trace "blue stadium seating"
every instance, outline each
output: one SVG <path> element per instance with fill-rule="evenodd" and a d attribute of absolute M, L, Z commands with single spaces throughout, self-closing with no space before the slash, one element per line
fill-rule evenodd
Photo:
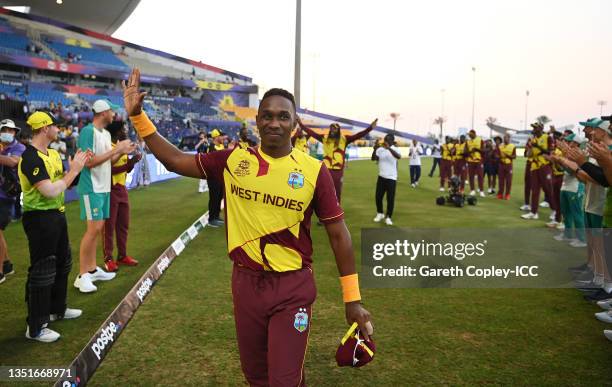
<path fill-rule="evenodd" d="M 71 53 L 76 56 L 81 54 L 82 58 L 78 63 L 89 64 L 96 66 L 116 68 L 124 70 L 129 68 L 127 65 L 117 58 L 111 50 L 92 48 L 87 48 L 65 44 L 55 41 L 47 41 L 46 44 L 51 48 L 57 52 L 59 56 L 65 59 L 68 57 L 68 53 Z"/>

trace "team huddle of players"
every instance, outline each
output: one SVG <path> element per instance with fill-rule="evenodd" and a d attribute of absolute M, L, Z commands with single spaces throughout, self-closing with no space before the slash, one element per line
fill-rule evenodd
<path fill-rule="evenodd" d="M 494 193 L 497 178 L 499 175 L 499 184 L 497 198 L 509 200 L 512 183 L 512 170 L 513 162 L 516 157 L 516 146 L 510 142 L 510 138 L 507 134 L 503 138 L 499 137 L 494 137 L 494 144 L 489 140 L 484 140 L 472 129 L 467 136 L 461 135 L 458 139 L 447 136 L 445 143 L 441 147 L 440 174 L 440 191 L 444 191 L 447 184 L 450 189 L 450 179 L 453 175 L 461 177 L 461 192 L 463 192 L 466 182 L 469 182 L 472 197 L 477 194 L 485 198 L 484 185 L 484 175 L 488 177 L 488 193 Z"/>

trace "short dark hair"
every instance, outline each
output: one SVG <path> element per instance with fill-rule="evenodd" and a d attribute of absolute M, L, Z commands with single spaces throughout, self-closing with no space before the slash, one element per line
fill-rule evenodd
<path fill-rule="evenodd" d="M 296 106 L 295 99 L 292 93 L 284 89 L 278 88 L 273 88 L 266 91 L 266 92 L 262 98 L 261 101 L 262 102 L 267 98 L 274 96 L 279 96 L 287 99 L 290 100 L 294 108 L 294 112 L 296 110 Z"/>

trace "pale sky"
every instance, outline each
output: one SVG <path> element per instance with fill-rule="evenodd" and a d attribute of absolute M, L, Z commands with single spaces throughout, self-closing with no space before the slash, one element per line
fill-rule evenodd
<path fill-rule="evenodd" d="M 608 101 L 603 113 L 612 111 L 612 0 L 477 0 L 469 1 L 447 0 L 408 1 L 400 0 L 302 0 L 302 107 L 326 113 L 369 122 L 377 116 L 383 126 L 393 126 L 388 113 L 399 112 L 401 117 L 397 124 L 399 130 L 422 134 L 437 130 L 432 121 L 442 110 L 442 89 L 444 89 L 444 115 L 448 120 L 445 131 L 454 134 L 459 127 L 470 127 L 472 116 L 472 66 L 476 67 L 475 127 L 481 134 L 489 134 L 484 121 L 491 115 L 503 125 L 519 129 L 525 116 L 525 91 L 529 90 L 528 122 L 543 114 L 548 115 L 556 126 L 576 123 L 584 118 L 599 115 L 598 99 Z M 182 56 L 252 77 L 262 90 L 277 86 L 293 91 L 295 0 L 172 1 L 168 2 L 143 1 L 113 36 L 131 42 Z"/>

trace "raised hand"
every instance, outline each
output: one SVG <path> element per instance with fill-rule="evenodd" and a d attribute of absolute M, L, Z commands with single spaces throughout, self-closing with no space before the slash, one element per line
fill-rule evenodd
<path fill-rule="evenodd" d="M 140 92 L 140 72 L 138 68 L 134 68 L 131 72 L 127 81 L 122 81 L 123 92 L 125 109 L 129 116 L 134 116 L 139 114 L 142 110 L 143 102 L 147 92 Z"/>
<path fill-rule="evenodd" d="M 91 157 L 90 152 L 83 152 L 79 148 L 72 158 L 69 158 L 69 170 L 78 173 L 82 170 Z"/>
<path fill-rule="evenodd" d="M 608 158 L 612 158 L 612 154 L 606 145 L 602 143 L 596 142 L 590 142 L 588 145 L 588 150 L 590 155 L 599 161 L 600 163 Z"/>
<path fill-rule="evenodd" d="M 370 127 L 373 129 L 375 129 L 377 125 L 378 119 L 377 117 L 375 120 L 371 122 Z"/>

